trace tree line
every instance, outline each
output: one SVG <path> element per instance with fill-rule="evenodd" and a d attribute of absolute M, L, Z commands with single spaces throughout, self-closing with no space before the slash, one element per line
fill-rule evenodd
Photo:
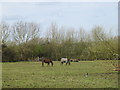
<path fill-rule="evenodd" d="M 80 28 L 79 30 L 75 30 L 74 28 L 70 28 L 66 29 L 65 27 L 58 27 L 57 24 L 53 24 L 53 22 L 51 25 L 44 34 L 44 36 L 42 36 L 43 31 L 40 26 L 40 25 L 34 22 L 30 22 L 18 21 L 11 25 L 5 22 L 1 22 L 0 24 L 1 38 L 1 44 L 2 50 L 0 51 L 2 54 L 2 61 L 4 62 L 11 61 L 9 62 L 18 61 L 35 61 L 37 57 L 45 57 L 52 58 L 55 60 L 57 60 L 62 57 L 72 58 L 76 58 L 82 60 L 95 60 L 97 59 L 104 60 L 108 59 L 109 60 L 119 59 L 118 48 L 118 36 L 114 36 L 109 34 L 110 33 L 106 33 L 103 27 L 99 26 L 94 26 L 91 30 L 91 32 L 85 32 L 84 28 Z"/>

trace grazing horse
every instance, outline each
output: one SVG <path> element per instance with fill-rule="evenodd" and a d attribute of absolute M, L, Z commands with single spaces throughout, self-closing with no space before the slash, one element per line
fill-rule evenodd
<path fill-rule="evenodd" d="M 79 60 L 77 59 L 70 59 L 71 62 L 79 62 Z"/>
<path fill-rule="evenodd" d="M 61 64 L 66 63 L 66 65 L 69 64 L 70 66 L 70 59 L 66 58 L 61 58 Z"/>
<path fill-rule="evenodd" d="M 49 65 L 51 62 L 51 66 L 53 66 L 53 62 L 52 59 L 48 58 L 43 58 L 41 59 L 42 61 L 42 65 L 43 67 L 45 62 L 46 63 Z"/>

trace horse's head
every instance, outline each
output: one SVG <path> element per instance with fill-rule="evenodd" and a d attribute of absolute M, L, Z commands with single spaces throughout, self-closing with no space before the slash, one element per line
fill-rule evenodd
<path fill-rule="evenodd" d="M 58 58 L 58 61 L 62 60 L 60 59 L 62 58 Z"/>

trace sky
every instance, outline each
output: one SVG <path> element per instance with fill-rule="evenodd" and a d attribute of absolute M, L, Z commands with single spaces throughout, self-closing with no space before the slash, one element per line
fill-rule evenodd
<path fill-rule="evenodd" d="M 79 28 L 83 28 L 88 32 L 95 26 L 99 26 L 97 25 L 104 27 L 104 28 L 106 32 L 110 30 L 112 30 L 112 34 L 114 35 L 118 32 L 116 32 L 118 29 L 118 3 L 116 2 L 5 2 L 0 5 L 1 7 L 0 11 L 2 12 L 2 17 L 0 15 L 1 20 L 11 24 L 19 20 L 36 22 L 39 24 L 44 31 L 49 27 L 51 23 L 56 23 L 59 27 L 63 26 L 67 28 L 74 28 L 77 30 L 81 29 Z"/>

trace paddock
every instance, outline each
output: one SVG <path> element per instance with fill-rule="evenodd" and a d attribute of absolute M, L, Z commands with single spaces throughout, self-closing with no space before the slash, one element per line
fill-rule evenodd
<path fill-rule="evenodd" d="M 109 61 L 88 61 L 74 62 L 69 66 L 64 65 L 62 66 L 60 65 L 60 61 L 54 61 L 54 65 L 53 67 L 49 66 L 43 67 L 41 66 L 41 62 L 20 62 L 2 63 L 2 87 L 5 88 L 117 88 L 118 86 L 118 72 L 113 70 L 114 68 Z M 89 76 L 85 77 L 85 75 L 87 72 Z"/>

